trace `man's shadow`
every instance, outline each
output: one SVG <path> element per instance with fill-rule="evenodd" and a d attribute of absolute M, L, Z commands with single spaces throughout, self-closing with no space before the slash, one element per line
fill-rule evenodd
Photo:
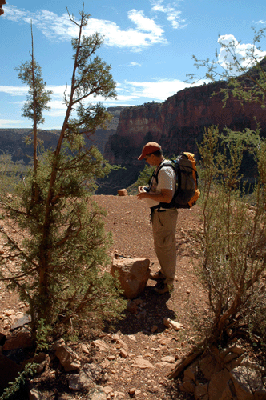
<path fill-rule="evenodd" d="M 153 286 L 149 286 L 150 280 L 144 290 L 137 298 L 129 300 L 127 308 L 124 312 L 122 318 L 112 326 L 112 331 L 119 331 L 123 334 L 135 334 L 139 332 L 150 335 L 156 333 L 160 333 L 167 329 L 163 322 L 165 318 L 175 319 L 175 315 L 174 311 L 169 309 L 167 303 L 172 294 L 167 293 L 160 295 L 156 293 Z M 106 329 L 108 330 L 108 325 L 106 325 Z"/>

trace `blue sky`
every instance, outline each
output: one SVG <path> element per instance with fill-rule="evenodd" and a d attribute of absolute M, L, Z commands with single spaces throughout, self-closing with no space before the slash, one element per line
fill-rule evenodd
<path fill-rule="evenodd" d="M 180 1 L 162 0 L 98 0 L 90 1 L 84 0 L 84 11 L 92 15 L 85 33 L 89 34 L 96 31 L 105 36 L 105 41 L 98 54 L 104 61 L 111 65 L 113 77 L 117 84 L 117 100 L 104 101 L 100 99 L 106 106 L 120 106 L 139 105 L 151 101 L 162 102 L 172 95 L 190 85 L 186 82 L 187 74 L 197 73 L 192 58 L 193 53 L 200 59 L 214 58 L 216 49 L 222 62 L 223 54 L 219 41 L 225 43 L 231 39 L 239 42 L 237 49 L 240 55 L 244 53 L 246 48 L 252 43 L 253 35 L 252 27 L 258 29 L 266 27 L 266 13 L 265 0 L 184 0 Z M 78 17 L 78 12 L 83 6 L 83 1 L 55 0 L 14 0 L 3 6 L 4 13 L 0 18 L 0 128 L 27 128 L 31 126 L 31 121 L 21 117 L 21 109 L 26 98 L 27 88 L 18 78 L 14 68 L 29 60 L 31 48 L 30 23 L 32 19 L 35 48 L 35 58 L 42 68 L 43 78 L 47 85 L 54 93 L 50 104 L 51 110 L 44 113 L 45 123 L 39 128 L 48 129 L 60 129 L 64 117 L 65 107 L 62 102 L 63 94 L 72 74 L 72 50 L 70 41 L 77 33 L 74 26 L 69 20 L 66 10 Z M 266 55 L 266 39 L 260 42 L 261 49 L 258 56 Z"/>

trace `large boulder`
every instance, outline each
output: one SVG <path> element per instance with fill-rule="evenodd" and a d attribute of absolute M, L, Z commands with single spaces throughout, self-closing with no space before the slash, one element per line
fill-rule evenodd
<path fill-rule="evenodd" d="M 148 280 L 150 275 L 150 260 L 142 258 L 113 258 L 111 269 L 111 273 L 114 277 L 116 272 L 118 272 L 118 276 L 124 296 L 129 299 L 137 298 L 143 291 L 146 286 Z"/>

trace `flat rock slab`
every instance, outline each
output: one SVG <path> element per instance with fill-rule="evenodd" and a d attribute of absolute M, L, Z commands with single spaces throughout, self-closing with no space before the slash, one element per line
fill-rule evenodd
<path fill-rule="evenodd" d="M 149 361 L 145 359 L 141 356 L 139 356 L 134 360 L 134 364 L 133 362 L 132 367 L 137 367 L 141 369 L 154 368 L 154 367 Z"/>
<path fill-rule="evenodd" d="M 113 258 L 111 269 L 111 273 L 114 277 L 116 272 L 118 273 L 118 276 L 124 296 L 129 299 L 132 299 L 137 297 L 142 293 L 146 286 L 150 275 L 150 270 L 149 268 L 150 264 L 150 260 L 146 258 Z"/>

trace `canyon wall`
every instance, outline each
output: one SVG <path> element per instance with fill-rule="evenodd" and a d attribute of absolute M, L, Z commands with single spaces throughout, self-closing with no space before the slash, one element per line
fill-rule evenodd
<path fill-rule="evenodd" d="M 127 168 L 112 172 L 108 178 L 100 181 L 100 187 L 97 193 L 116 194 L 118 189 L 126 188 L 136 181 L 140 171 L 146 165 L 144 161 L 138 161 L 138 157 L 141 153 L 143 145 L 150 141 L 156 141 L 160 143 L 166 156 L 176 155 L 183 151 L 189 151 L 195 153 L 198 157 L 197 144 L 201 142 L 205 126 L 218 125 L 221 129 L 225 127 L 240 131 L 246 128 L 256 129 L 256 120 L 260 124 L 262 136 L 266 136 L 266 113 L 257 102 L 249 103 L 242 107 L 238 100 L 230 97 L 225 106 L 219 89 L 227 87 L 225 83 L 218 82 L 211 84 L 189 88 L 181 91 L 170 97 L 164 103 L 146 103 L 142 106 L 128 107 L 111 107 L 107 109 L 113 116 L 113 120 L 106 130 L 98 129 L 87 144 L 97 146 L 107 160 L 112 164 L 120 165 Z M 32 146 L 26 146 L 25 137 L 33 130 L 9 129 L 0 129 L 0 150 L 7 151 L 11 154 L 14 161 L 22 160 L 27 164 L 32 154 Z M 60 131 L 40 131 L 39 136 L 43 141 L 45 148 L 54 148 Z M 249 172 L 249 164 L 245 168 Z"/>
<path fill-rule="evenodd" d="M 32 157 L 33 153 L 33 144 L 27 144 L 26 140 L 27 137 L 32 139 L 32 128 L 24 129 L 10 129 L 0 129 L 0 151 L 4 153 L 9 153 L 14 161 L 22 161 L 26 164 L 28 164 Z M 125 107 L 110 107 L 106 109 L 114 117 L 105 129 L 97 129 L 94 135 L 91 136 L 90 139 L 86 138 L 87 144 L 88 146 L 95 145 L 103 155 L 105 146 L 110 136 L 116 133 L 118 125 L 120 112 Z M 58 130 L 40 130 L 38 132 L 38 136 L 43 145 L 44 149 L 55 149 L 60 131 Z"/>
<path fill-rule="evenodd" d="M 221 88 L 225 87 L 225 83 L 221 82 L 185 89 L 170 97 L 164 103 L 147 103 L 142 106 L 128 107 L 121 111 L 118 127 L 115 135 L 110 136 L 105 148 L 104 155 L 111 163 L 126 165 L 136 165 L 140 163 L 137 159 L 144 144 L 149 141 L 156 141 L 160 143 L 166 155 L 178 154 L 182 151 L 189 151 L 197 154 L 197 147 L 196 142 L 201 142 L 205 126 L 218 125 L 221 129 L 227 127 L 236 130 L 247 128 L 256 129 L 256 119 L 260 124 L 262 134 L 266 135 L 266 113 L 258 103 L 249 103 L 242 107 L 238 100 L 230 97 L 224 107 L 223 100 L 223 95 L 219 93 Z M 217 95 L 213 96 L 214 91 Z"/>

